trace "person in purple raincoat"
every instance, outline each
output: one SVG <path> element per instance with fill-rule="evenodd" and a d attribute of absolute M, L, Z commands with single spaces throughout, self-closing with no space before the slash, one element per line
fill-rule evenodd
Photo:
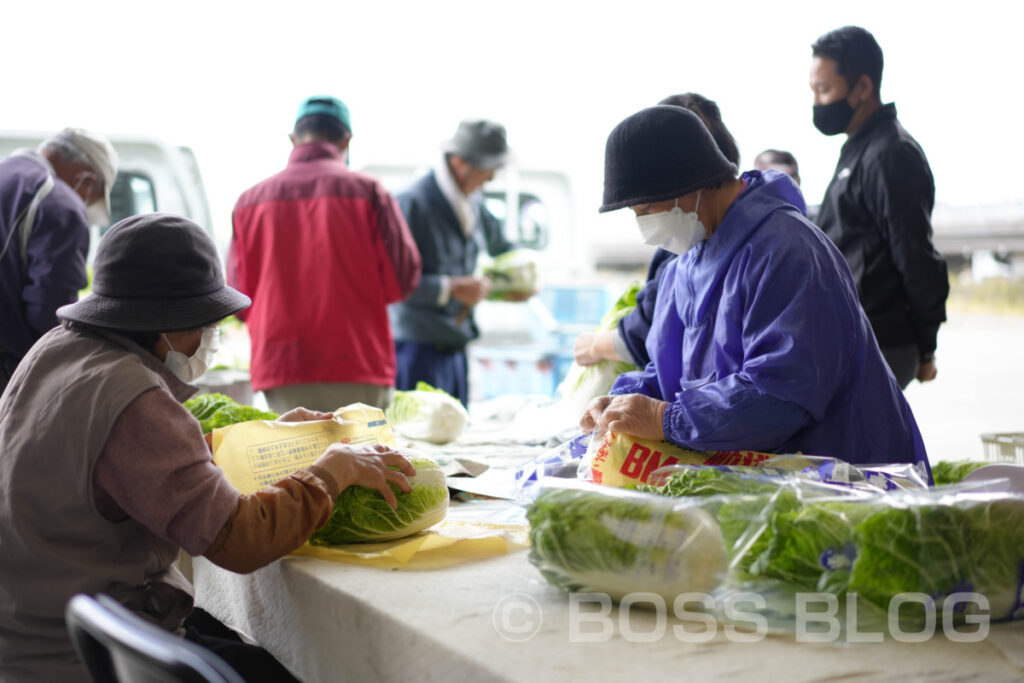
<path fill-rule="evenodd" d="M 750 171 L 737 178 L 736 166 L 725 159 L 696 115 L 679 107 L 657 106 L 640 111 L 621 122 L 609 135 L 606 151 L 603 212 L 628 207 L 634 211 L 644 241 L 680 255 L 667 266 L 659 288 L 647 348 L 652 361 L 642 370 L 619 376 L 609 396 L 594 398 L 580 422 L 584 430 L 621 432 L 697 450 L 743 450 L 828 456 L 854 463 L 919 463 L 927 470 L 927 456 L 915 419 L 878 347 L 859 302 L 850 271 L 838 249 L 796 208 L 800 192 L 789 177 L 777 171 Z"/>

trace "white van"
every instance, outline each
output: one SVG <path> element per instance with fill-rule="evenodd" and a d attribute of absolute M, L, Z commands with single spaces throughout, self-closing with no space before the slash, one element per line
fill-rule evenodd
<path fill-rule="evenodd" d="M 118 173 L 111 191 L 111 225 L 124 218 L 136 214 L 157 211 L 174 213 L 187 217 L 212 232 L 210 212 L 204 185 L 194 154 L 189 147 L 171 145 L 158 139 L 141 136 L 109 135 L 102 133 L 111 143 L 119 155 Z M 35 148 L 57 131 L 49 132 L 0 130 L 0 159 L 6 158 L 13 151 L 20 148 Z M 95 226 L 90 251 L 94 250 L 97 239 L 110 225 Z"/>

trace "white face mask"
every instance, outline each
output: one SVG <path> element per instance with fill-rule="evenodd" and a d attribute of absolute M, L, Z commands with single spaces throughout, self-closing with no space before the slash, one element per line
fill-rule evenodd
<path fill-rule="evenodd" d="M 707 231 L 698 218 L 697 210 L 700 200 L 700 192 L 698 192 L 696 208 L 693 212 L 685 212 L 679 207 L 677 198 L 674 207 L 669 211 L 635 217 L 644 243 L 682 255 L 699 242 L 707 238 Z"/>
<path fill-rule="evenodd" d="M 90 226 L 95 226 L 104 227 L 110 224 L 111 216 L 104 199 L 100 200 L 86 206 L 87 219 Z M 73 188 L 74 192 L 78 194 L 83 183 L 90 182 L 96 177 L 92 174 L 84 174 L 84 177 L 80 176 Z"/>
<path fill-rule="evenodd" d="M 90 226 L 98 226 L 103 227 L 109 225 L 111 217 L 104 201 L 98 201 L 86 207 L 87 218 Z"/>
<path fill-rule="evenodd" d="M 191 383 L 203 376 L 209 368 L 219 347 L 219 328 L 216 324 L 203 328 L 199 347 L 191 357 L 187 357 L 184 353 L 175 350 L 166 335 L 162 335 L 165 342 L 170 348 L 164 361 L 166 366 L 180 379 L 186 383 Z"/>

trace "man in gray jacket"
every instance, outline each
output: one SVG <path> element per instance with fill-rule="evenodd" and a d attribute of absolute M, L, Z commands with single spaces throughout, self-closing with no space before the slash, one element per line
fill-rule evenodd
<path fill-rule="evenodd" d="M 494 257 L 515 247 L 503 234 L 501 223 L 484 207 L 481 189 L 506 161 L 508 150 L 504 126 L 487 120 L 461 121 L 454 137 L 443 146 L 443 156 L 437 166 L 396 197 L 421 254 L 423 266 L 420 284 L 407 300 L 390 306 L 389 312 L 396 344 L 397 368 L 396 387 L 399 391 L 413 389 L 418 381 L 424 381 L 451 394 L 466 404 L 469 397 L 466 345 L 480 335 L 472 314 L 472 308 L 489 294 L 490 280 L 473 275 L 482 245 Z"/>

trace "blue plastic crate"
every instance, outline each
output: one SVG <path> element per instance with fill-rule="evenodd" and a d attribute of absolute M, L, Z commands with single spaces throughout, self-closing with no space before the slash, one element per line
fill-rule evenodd
<path fill-rule="evenodd" d="M 471 391 L 474 399 L 484 399 L 511 394 L 535 394 L 554 397 L 556 390 L 572 363 L 572 354 L 548 349 L 516 347 L 475 347 L 469 353 Z"/>
<path fill-rule="evenodd" d="M 542 301 L 558 322 L 562 324 L 594 326 L 598 324 L 613 302 L 612 298 L 607 290 L 601 287 L 545 287 L 539 295 Z"/>

